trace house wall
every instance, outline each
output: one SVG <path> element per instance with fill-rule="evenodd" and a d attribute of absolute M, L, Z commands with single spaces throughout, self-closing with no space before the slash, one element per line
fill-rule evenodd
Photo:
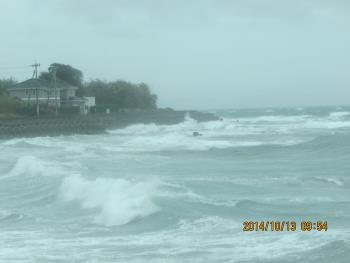
<path fill-rule="evenodd" d="M 37 98 L 37 92 L 38 94 L 38 100 L 39 104 L 48 104 L 52 106 L 56 105 L 55 104 L 55 92 L 52 90 L 49 91 L 41 89 L 15 89 L 11 89 L 9 90 L 8 91 L 10 96 L 12 97 L 16 97 L 20 99 L 25 102 L 32 104 L 36 104 Z M 60 105 L 60 100 L 58 95 L 58 105 Z"/>
<path fill-rule="evenodd" d="M 36 105 L 38 99 L 39 104 L 45 104 L 51 106 L 56 106 L 56 91 L 57 93 L 57 106 L 61 106 L 61 102 L 66 103 L 71 99 L 75 97 L 77 88 L 75 87 L 69 87 L 62 89 L 57 89 L 51 88 L 47 86 L 29 87 L 22 87 L 18 88 L 14 87 L 8 89 L 9 95 L 12 97 L 16 97 L 20 99 L 25 102 Z M 81 102 L 79 106 L 83 109 L 83 102 Z"/>
<path fill-rule="evenodd" d="M 95 102 L 95 97 L 84 97 L 85 101 L 84 104 L 84 108 L 83 110 L 84 114 L 88 114 L 90 112 L 90 108 L 95 106 L 96 105 Z"/>
<path fill-rule="evenodd" d="M 60 95 L 62 100 L 70 100 L 68 99 L 76 96 L 76 88 L 66 88 L 68 89 L 61 90 L 61 91 Z"/>

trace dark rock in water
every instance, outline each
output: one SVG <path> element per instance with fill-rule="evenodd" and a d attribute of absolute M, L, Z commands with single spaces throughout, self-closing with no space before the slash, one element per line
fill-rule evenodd
<path fill-rule="evenodd" d="M 197 137 L 198 136 L 202 136 L 202 134 L 198 132 L 193 132 L 193 136 Z"/>

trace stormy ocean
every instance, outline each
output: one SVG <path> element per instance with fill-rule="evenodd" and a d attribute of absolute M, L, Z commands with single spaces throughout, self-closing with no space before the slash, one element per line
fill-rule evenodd
<path fill-rule="evenodd" d="M 0 141 L 0 262 L 317 262 L 350 263 L 350 107 L 330 107 L 322 108 L 249 109 L 212 111 L 223 119 L 200 124 L 188 116 L 183 123 L 171 126 L 159 125 L 136 125 L 117 130 L 112 130 L 103 135 L 82 135 L 54 137 L 22 138 Z M 243 231 L 243 221 L 296 221 L 297 231 Z M 301 231 L 299 222 L 304 221 L 327 221 L 328 230 Z M 203 136 L 192 136 L 195 131 Z"/>

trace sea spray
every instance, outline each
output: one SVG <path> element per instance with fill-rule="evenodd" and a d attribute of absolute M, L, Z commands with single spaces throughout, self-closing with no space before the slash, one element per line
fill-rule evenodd
<path fill-rule="evenodd" d="M 157 187 L 156 183 L 141 182 L 135 183 L 122 179 L 102 178 L 98 178 L 94 180 L 88 180 L 80 175 L 73 175 L 64 179 L 61 186 L 61 197 L 66 202 L 78 201 L 81 208 L 97 211 L 94 221 L 95 223 L 107 226 L 120 225 L 126 224 L 135 219 L 148 216 L 158 211 L 159 209 L 152 199 L 155 193 Z"/>
<path fill-rule="evenodd" d="M 19 157 L 18 158 L 12 167 L 9 172 L 0 177 L 0 179 L 11 177 L 24 176 L 23 180 L 30 177 L 39 176 L 61 175 L 65 174 L 65 172 L 60 165 L 55 162 L 45 161 L 33 156 L 28 155 L 24 155 Z"/>

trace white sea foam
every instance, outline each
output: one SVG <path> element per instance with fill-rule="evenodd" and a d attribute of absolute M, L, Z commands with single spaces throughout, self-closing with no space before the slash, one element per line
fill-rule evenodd
<path fill-rule="evenodd" d="M 327 178 L 319 177 L 315 177 L 316 179 L 322 181 L 320 182 L 325 182 L 339 186 L 344 186 L 344 185 L 343 181 L 337 178 L 330 178 L 332 177 Z"/>
<path fill-rule="evenodd" d="M 93 180 L 88 180 L 79 175 L 72 175 L 72 176 L 65 178 L 61 186 L 61 196 L 63 200 L 67 202 L 78 201 L 80 205 L 83 209 L 90 209 L 98 212 L 94 219 L 95 223 L 107 226 L 120 225 L 126 224 L 135 219 L 148 216 L 158 211 L 159 209 L 152 200 L 157 188 L 157 183 L 141 182 L 135 183 L 122 179 L 100 178 Z"/>
<path fill-rule="evenodd" d="M 223 120 L 200 123 L 194 120 L 190 116 L 186 116 L 185 121 L 176 125 L 135 124 L 125 128 L 109 131 L 109 136 L 93 135 L 96 137 L 78 136 L 74 136 L 50 138 L 43 137 L 39 138 L 19 139 L 8 141 L 2 147 L 15 147 L 24 143 L 39 147 L 56 148 L 66 152 L 87 156 L 94 156 L 104 151 L 124 153 L 185 150 L 196 151 L 204 151 L 212 149 L 222 149 L 234 147 L 251 147 L 263 145 L 294 145 L 313 138 L 305 137 L 301 138 L 295 135 L 295 131 L 306 134 L 307 130 L 320 129 L 333 129 L 350 127 L 350 121 L 346 121 L 335 117 L 312 117 L 309 115 L 298 115 L 292 116 L 274 115 L 270 116 L 248 117 L 237 119 L 224 118 Z M 192 135 L 195 130 L 204 135 L 196 138 Z M 265 139 L 267 134 L 274 134 L 269 139 Z M 265 136 L 259 138 L 260 135 Z"/>
<path fill-rule="evenodd" d="M 140 136 L 132 138 L 121 145 L 123 148 L 127 148 L 136 150 L 141 151 L 148 151 L 171 150 L 207 150 L 213 148 L 225 148 L 237 146 L 251 146 L 260 145 L 260 142 L 232 142 L 225 140 L 208 140 L 201 138 L 197 138 L 190 135 L 184 135 L 173 133 L 169 133 L 171 134 L 166 134 L 157 136 L 147 137 Z"/>
<path fill-rule="evenodd" d="M 231 219 L 227 219 L 217 216 L 203 216 L 203 217 L 192 219 L 181 219 L 175 228 L 169 230 L 153 232 L 140 235 L 136 238 L 131 236 L 122 239 L 123 243 L 131 247 L 148 246 L 152 244 L 154 249 L 143 252 L 143 256 L 151 256 L 156 254 L 160 257 L 165 256 L 167 257 L 172 256 L 178 260 L 174 262 L 180 261 L 178 255 L 194 254 L 199 256 L 198 251 L 205 251 L 205 259 L 202 256 L 198 262 L 229 262 L 254 261 L 258 260 L 275 259 L 293 254 L 297 251 L 300 253 L 315 249 L 330 243 L 335 240 L 340 240 L 339 232 L 331 230 L 326 234 L 313 232 L 306 235 L 300 232 L 266 232 L 263 236 L 261 232 L 243 232 L 241 222 L 238 223 Z M 319 242 L 313 242 L 316 238 Z M 344 238 L 348 238 L 344 233 Z M 191 262 L 196 260 L 191 258 Z"/>
<path fill-rule="evenodd" d="M 330 113 L 330 117 L 336 117 L 336 118 L 348 116 L 350 115 L 350 112 L 344 111 L 336 111 L 338 112 L 334 112 Z"/>
<path fill-rule="evenodd" d="M 341 121 L 333 120 L 335 121 L 329 120 L 324 120 L 321 119 L 317 120 L 311 120 L 302 125 L 303 128 L 308 129 L 337 129 L 341 128 L 350 127 L 350 121 Z"/>
<path fill-rule="evenodd" d="M 215 148 L 220 149 L 235 147 L 249 147 L 269 144 L 290 145 L 296 144 L 302 142 L 298 139 L 292 138 L 272 138 L 269 140 L 259 140 L 255 138 L 242 137 L 245 136 L 255 136 L 272 132 L 276 133 L 278 129 L 267 126 L 259 125 L 253 125 L 246 120 L 242 123 L 234 119 L 224 119 L 221 121 L 215 121 L 199 123 L 187 116 L 186 121 L 177 125 L 170 125 L 140 124 L 134 125 L 121 129 L 109 131 L 115 144 L 102 147 L 107 150 L 120 152 L 127 151 L 141 151 L 184 150 L 192 150 L 203 151 Z M 200 132 L 203 136 L 195 137 L 191 134 L 195 131 Z"/>
<path fill-rule="evenodd" d="M 344 184 L 341 180 L 334 178 L 328 178 L 327 181 L 331 183 L 333 183 L 339 186 L 343 186 Z"/>
<path fill-rule="evenodd" d="M 262 116 L 247 118 L 241 118 L 240 120 L 247 122 L 253 123 L 262 122 L 270 122 L 275 123 L 273 122 L 283 123 L 287 123 L 302 122 L 312 117 L 311 115 L 294 115 L 290 116 L 276 115 L 270 115 L 268 116 Z"/>
<path fill-rule="evenodd" d="M 211 232 L 218 232 L 225 231 L 228 229 L 233 230 L 237 229 L 241 227 L 241 224 L 236 222 L 233 220 L 225 219 L 221 217 L 217 216 L 212 216 L 208 217 L 202 217 L 198 219 L 196 219 L 192 221 L 183 219 L 179 221 L 178 226 L 179 231 L 183 231 L 190 235 L 191 232 L 195 232 L 196 234 L 200 233 Z"/>
<path fill-rule="evenodd" d="M 85 139 L 91 143 L 93 137 L 91 135 L 87 140 L 87 135 L 76 135 L 72 136 L 68 136 L 46 137 L 22 138 L 9 140 L 2 142 L 2 146 L 15 148 L 16 147 L 25 147 L 26 150 L 29 147 L 35 147 L 35 149 L 39 149 L 45 151 L 49 149 L 53 150 L 54 149 L 62 151 L 69 152 L 75 154 L 86 154 L 87 150 L 88 150 L 90 145 L 86 143 Z"/>
<path fill-rule="evenodd" d="M 203 151 L 215 148 L 221 149 L 233 147 L 247 147 L 267 144 L 288 145 L 297 144 L 304 141 L 299 138 L 295 137 L 282 138 L 272 137 L 268 140 L 260 140 L 256 136 L 270 134 L 278 135 L 291 134 L 296 131 L 304 131 L 310 129 L 335 129 L 339 128 L 350 127 L 350 121 L 346 121 L 339 119 L 333 119 L 329 117 L 317 118 L 308 115 L 282 116 L 277 115 L 275 116 L 259 116 L 261 117 L 235 119 L 225 118 L 221 121 L 213 121 L 202 123 L 196 121 L 187 116 L 185 121 L 179 124 L 175 125 L 136 124 L 120 129 L 109 131 L 110 136 L 96 136 L 91 144 L 91 138 L 81 136 L 77 136 L 78 140 L 73 139 L 73 137 L 66 137 L 25 139 L 25 142 L 37 146 L 56 147 L 75 154 L 89 155 L 93 155 L 96 150 L 100 151 L 101 149 L 114 152 L 139 152 L 171 150 L 192 150 Z M 193 131 L 197 131 L 203 134 L 203 136 L 197 137 L 192 136 Z M 89 144 L 85 143 L 89 140 Z"/>
<path fill-rule="evenodd" d="M 0 210 L 0 220 L 6 219 L 7 218 L 13 214 L 9 211 L 7 210 Z"/>
<path fill-rule="evenodd" d="M 258 133 L 271 132 L 281 132 L 288 133 L 296 130 L 309 129 L 335 129 L 347 127 L 350 127 L 350 122 L 343 118 L 349 116 L 350 112 L 332 112 L 329 116 L 325 117 L 317 117 L 309 115 L 304 115 L 284 116 L 280 115 L 264 116 L 245 118 L 238 119 L 246 130 L 250 129 L 254 127 Z"/>
<path fill-rule="evenodd" d="M 242 232 L 242 220 L 238 218 L 239 207 L 233 208 L 237 202 L 246 200 L 246 208 L 254 212 L 254 207 L 267 207 L 278 214 L 294 212 L 294 207 L 302 208 L 309 202 L 318 209 L 339 201 L 345 202 L 349 199 L 346 190 L 349 181 L 340 175 L 342 171 L 335 169 L 333 174 L 316 181 L 307 171 L 301 172 L 292 170 L 285 172 L 284 165 L 295 166 L 295 162 L 284 162 L 291 156 L 298 162 L 297 156 L 304 156 L 305 152 L 296 147 L 280 155 L 274 148 L 272 161 L 268 147 L 264 156 L 243 154 L 236 150 L 238 159 L 234 155 L 223 158 L 215 152 L 204 154 L 188 154 L 189 158 L 196 158 L 191 169 L 184 167 L 182 150 L 195 149 L 204 150 L 219 147 L 251 146 L 274 143 L 280 144 L 293 143 L 310 131 L 310 137 L 318 137 L 332 129 L 350 126 L 346 116 L 317 116 L 305 117 L 279 116 L 259 119 L 255 118 L 226 119 L 218 121 L 199 123 L 190 119 L 178 125 L 135 125 L 103 135 L 71 136 L 14 140 L 0 143 L 3 153 L 0 162 L 1 173 L 12 177 L 0 182 L 0 217 L 2 228 L 0 262 L 70 261 L 85 262 L 142 262 L 146 259 L 153 262 L 226 262 L 281 261 L 294 256 L 303 261 L 307 261 L 315 248 L 328 244 L 332 247 L 349 243 L 349 232 L 345 223 L 339 223 L 326 233 L 311 232 L 306 235 L 302 232 Z M 129 178 L 146 179 L 148 174 L 156 174 L 168 183 L 133 181 Z M 348 216 L 347 203 L 338 203 L 339 208 L 336 216 L 342 217 L 340 222 Z M 127 170 L 128 179 L 105 178 L 116 170 L 118 175 Z M 156 153 L 148 154 L 139 151 L 180 150 L 170 154 Z M 13 229 L 15 220 L 25 215 L 19 231 Z M 133 227 L 121 226 L 116 229 L 109 229 L 104 226 L 128 224 L 134 220 Z M 320 209 L 324 217 L 332 215 L 335 208 L 327 213 L 326 209 Z M 22 182 L 28 175 L 36 178 L 31 182 Z M 161 212 L 148 220 L 141 220 L 157 211 Z M 192 131 L 199 131 L 203 136 L 193 138 Z M 168 207 L 161 211 L 154 200 Z M 261 173 L 266 167 L 278 173 Z M 22 156 L 29 148 L 34 156 Z M 303 183 L 312 181 L 314 185 L 304 188 Z M 66 177 L 65 171 L 84 175 L 74 175 Z M 318 252 L 327 259 L 327 249 Z M 58 192 L 61 199 L 57 200 L 50 198 Z M 322 188 L 329 188 L 328 194 L 324 196 Z M 98 179 L 88 178 L 91 174 L 102 177 Z M 311 164 L 319 167 L 316 157 Z M 51 228 L 48 234 L 42 223 Z M 96 157 L 92 158 L 85 152 L 92 152 Z M 206 167 L 214 168 L 206 173 Z M 335 157 L 330 150 L 329 158 Z M 53 178 L 52 174 L 64 175 Z M 137 159 L 135 165 L 129 164 Z M 27 246 L 22 246 L 24 239 Z"/>
<path fill-rule="evenodd" d="M 53 162 L 50 162 L 44 161 L 36 157 L 32 156 L 25 155 L 18 158 L 16 162 L 9 172 L 0 178 L 4 178 L 20 176 L 47 176 L 55 174 L 61 174 L 64 172 L 63 171 L 59 165 Z"/>

